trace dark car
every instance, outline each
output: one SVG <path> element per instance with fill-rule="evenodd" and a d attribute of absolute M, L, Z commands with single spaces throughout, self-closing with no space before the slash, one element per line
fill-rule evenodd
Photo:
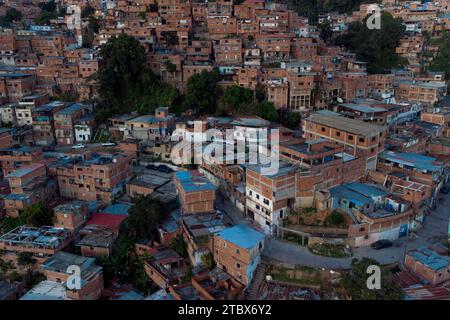
<path fill-rule="evenodd" d="M 157 170 L 158 170 L 158 166 L 156 166 L 152 164 L 145 166 L 146 169 Z"/>
<path fill-rule="evenodd" d="M 158 171 L 166 173 L 170 173 L 174 171 L 169 167 L 165 165 L 159 165 L 157 168 Z"/>
<path fill-rule="evenodd" d="M 390 247 L 392 246 L 392 242 L 388 240 L 379 240 L 373 243 L 372 243 L 371 247 L 374 249 L 379 250 L 385 248 Z"/>

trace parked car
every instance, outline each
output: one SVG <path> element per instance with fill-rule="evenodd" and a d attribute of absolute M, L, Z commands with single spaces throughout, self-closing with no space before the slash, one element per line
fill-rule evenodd
<path fill-rule="evenodd" d="M 87 147 L 83 144 L 76 144 L 72 146 L 72 149 L 81 149 Z"/>
<path fill-rule="evenodd" d="M 371 244 L 371 247 L 376 250 L 379 250 L 384 248 L 391 247 L 393 243 L 389 240 L 382 239 L 384 240 L 379 240 Z"/>
<path fill-rule="evenodd" d="M 174 171 L 169 167 L 165 165 L 159 165 L 157 168 L 158 171 L 166 173 L 170 173 Z"/>
<path fill-rule="evenodd" d="M 157 170 L 158 166 L 151 164 L 145 166 L 146 169 Z"/>
<path fill-rule="evenodd" d="M 102 146 L 116 146 L 117 144 L 117 143 L 110 141 L 102 143 Z"/>

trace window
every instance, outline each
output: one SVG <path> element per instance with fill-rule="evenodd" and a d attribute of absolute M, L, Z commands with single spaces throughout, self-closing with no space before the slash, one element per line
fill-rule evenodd
<path fill-rule="evenodd" d="M 321 127 L 321 131 L 324 132 L 326 131 L 325 127 Z"/>
<path fill-rule="evenodd" d="M 339 137 L 341 134 L 338 130 L 336 133 L 336 137 L 337 135 Z"/>
<path fill-rule="evenodd" d="M 260 198 L 258 194 L 256 194 L 256 198 L 259 199 L 260 199 Z"/>
<path fill-rule="evenodd" d="M 365 141 L 366 140 L 362 137 L 360 137 L 359 140 L 359 142 L 364 143 Z"/>
<path fill-rule="evenodd" d="M 249 195 L 252 196 L 252 192 L 253 191 L 249 190 Z"/>
<path fill-rule="evenodd" d="M 239 263 L 236 263 L 236 268 L 240 269 L 239 268 L 241 267 Z"/>
<path fill-rule="evenodd" d="M 240 254 L 240 250 L 238 249 L 236 249 L 236 254 Z"/>
<path fill-rule="evenodd" d="M 268 199 L 264 198 L 264 201 L 263 199 L 264 204 L 269 205 L 269 203 L 270 203 Z"/>
<path fill-rule="evenodd" d="M 349 135 L 348 138 L 349 140 L 353 140 L 353 136 L 351 135 Z"/>

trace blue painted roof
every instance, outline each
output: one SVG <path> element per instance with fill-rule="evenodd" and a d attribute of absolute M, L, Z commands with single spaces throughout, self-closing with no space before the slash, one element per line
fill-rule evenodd
<path fill-rule="evenodd" d="M 192 174 L 188 171 L 180 171 L 175 173 L 175 174 L 181 185 L 184 191 L 189 192 L 198 191 L 202 191 L 215 190 L 216 188 L 206 177 L 202 176 L 192 176 Z"/>
<path fill-rule="evenodd" d="M 79 110 L 83 108 L 84 106 L 80 104 L 76 103 L 72 104 L 66 108 L 63 109 L 55 113 L 58 114 L 69 115 L 74 113 Z"/>
<path fill-rule="evenodd" d="M 22 168 L 18 169 L 11 173 L 6 176 L 7 177 L 20 177 L 29 173 L 33 171 L 37 167 L 24 167 L 26 168 Z"/>
<path fill-rule="evenodd" d="M 421 154 L 413 153 L 398 153 L 391 151 L 385 151 L 380 154 L 380 157 L 389 160 L 393 162 L 402 164 L 414 167 L 420 170 L 437 171 L 441 170 L 442 166 L 434 163 L 438 159 L 431 157 L 425 156 Z"/>
<path fill-rule="evenodd" d="M 131 205 L 130 204 L 126 204 L 118 203 L 119 204 L 114 204 L 109 206 L 102 211 L 102 213 L 105 213 L 117 215 L 128 215 L 128 212 L 131 207 Z"/>
<path fill-rule="evenodd" d="M 434 251 L 428 248 L 422 247 L 415 251 L 409 252 L 409 255 L 424 265 L 436 271 L 439 270 L 450 267 L 450 257 L 440 255 Z"/>
<path fill-rule="evenodd" d="M 259 232 L 254 229 L 242 224 L 238 225 L 222 230 L 216 234 L 223 239 L 232 243 L 242 248 L 250 249 L 258 245 L 265 237 L 263 233 Z"/>
<path fill-rule="evenodd" d="M 376 187 L 366 184 L 360 183 L 354 182 L 356 183 L 348 183 L 343 186 L 354 191 L 362 194 L 365 196 L 369 197 L 373 197 L 386 196 L 388 193 Z"/>
<path fill-rule="evenodd" d="M 351 201 L 359 206 L 364 206 L 364 205 L 373 203 L 374 201 L 370 198 L 360 193 L 347 188 L 343 185 L 341 185 L 330 189 L 330 191 L 332 195 L 332 197 L 344 198 L 350 201 Z"/>

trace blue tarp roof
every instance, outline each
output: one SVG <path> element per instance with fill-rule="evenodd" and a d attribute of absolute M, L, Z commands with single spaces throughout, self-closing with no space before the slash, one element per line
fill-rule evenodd
<path fill-rule="evenodd" d="M 242 248 L 250 249 L 258 245 L 265 237 L 263 233 L 259 232 L 254 229 L 242 224 L 238 225 L 223 230 L 217 233 L 221 238 L 234 244 Z"/>
<path fill-rule="evenodd" d="M 198 191 L 202 191 L 215 190 L 216 188 L 206 177 L 202 176 L 197 176 L 193 177 L 192 174 L 188 171 L 180 171 L 175 173 L 175 174 L 177 178 L 180 182 L 183 189 L 187 192 Z"/>
<path fill-rule="evenodd" d="M 428 248 L 422 247 L 415 251 L 409 252 L 409 255 L 424 265 L 434 270 L 439 270 L 445 268 L 450 268 L 450 257 L 440 255 L 434 251 Z"/>

